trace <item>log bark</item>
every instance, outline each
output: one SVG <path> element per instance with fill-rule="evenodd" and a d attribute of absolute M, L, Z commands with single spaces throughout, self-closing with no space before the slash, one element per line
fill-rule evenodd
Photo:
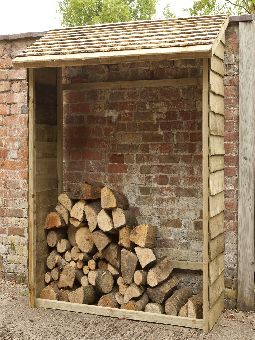
<path fill-rule="evenodd" d="M 133 281 L 134 273 L 136 269 L 138 261 L 136 254 L 133 253 L 125 249 L 122 249 L 121 252 L 121 273 L 125 283 L 127 284 L 131 284 Z"/>
<path fill-rule="evenodd" d="M 156 228 L 153 226 L 151 226 L 146 224 L 142 224 L 137 226 L 131 231 L 130 236 L 130 240 L 137 245 L 144 248 L 144 247 L 149 248 L 153 248 L 155 247 L 156 235 Z"/>
<path fill-rule="evenodd" d="M 56 266 L 58 259 L 59 254 L 58 253 L 56 250 L 52 250 L 54 251 L 51 251 L 47 258 L 46 262 L 47 268 L 51 270 Z"/>
<path fill-rule="evenodd" d="M 125 303 L 121 305 L 121 309 L 124 309 L 138 311 L 143 311 L 148 303 L 149 301 L 149 299 L 146 293 L 144 293 L 140 299 L 136 301 L 132 300 L 125 304 Z"/>
<path fill-rule="evenodd" d="M 124 296 L 124 303 L 126 303 L 130 301 L 131 299 L 139 297 L 143 294 L 144 291 L 145 290 L 139 287 L 134 283 L 132 283 L 126 290 Z"/>
<path fill-rule="evenodd" d="M 119 240 L 118 244 L 122 247 L 123 247 L 127 249 L 131 249 L 132 245 L 131 244 L 130 237 L 131 229 L 132 231 L 131 227 L 126 226 L 119 229 Z"/>
<path fill-rule="evenodd" d="M 63 253 L 71 249 L 71 245 L 69 241 L 69 240 L 62 238 L 62 239 L 58 241 L 57 246 L 57 250 L 59 253 Z"/>
<path fill-rule="evenodd" d="M 59 213 L 59 214 L 63 219 L 64 220 L 66 225 L 68 224 L 69 220 L 69 212 L 62 204 L 58 204 L 55 208 L 56 212 Z"/>
<path fill-rule="evenodd" d="M 118 308 L 119 306 L 119 305 L 115 297 L 115 293 L 109 293 L 105 295 L 104 295 L 100 298 L 98 302 L 98 306 L 114 308 Z"/>
<path fill-rule="evenodd" d="M 162 304 L 172 293 L 174 289 L 177 285 L 179 282 L 179 281 L 175 276 L 168 279 L 168 280 L 157 286 L 153 288 L 147 288 L 147 293 L 151 301 L 157 303 Z"/>
<path fill-rule="evenodd" d="M 40 298 L 42 299 L 53 300 L 58 300 L 59 296 L 59 290 L 56 285 L 51 284 L 43 288 L 40 294 Z"/>
<path fill-rule="evenodd" d="M 117 269 L 120 269 L 120 248 L 117 244 L 111 243 L 102 251 L 102 256 L 114 267 Z"/>
<path fill-rule="evenodd" d="M 130 210 L 124 210 L 120 208 L 116 208 L 112 210 L 112 216 L 113 220 L 114 228 L 117 229 L 127 225 L 132 227 L 137 225 L 137 221 L 135 216 L 133 212 Z"/>
<path fill-rule="evenodd" d="M 85 304 L 94 304 L 96 301 L 97 295 L 94 287 L 90 285 L 89 285 L 85 287 L 81 287 L 73 291 L 69 292 L 69 293 L 68 297 L 70 302 L 74 303 Z"/>
<path fill-rule="evenodd" d="M 89 261 L 91 258 L 91 256 L 85 253 L 80 253 L 78 256 L 78 260 L 83 261 Z"/>
<path fill-rule="evenodd" d="M 160 314 L 163 314 L 164 313 L 164 309 L 162 305 L 157 303 L 148 303 L 145 308 L 145 312 Z"/>
<path fill-rule="evenodd" d="M 97 220 L 98 226 L 102 231 L 107 232 L 111 231 L 113 228 L 113 223 L 112 219 L 109 214 L 108 214 L 106 210 L 102 209 L 97 216 Z"/>
<path fill-rule="evenodd" d="M 111 240 L 104 232 L 100 231 L 94 231 L 92 234 L 93 242 L 94 240 L 95 245 L 99 251 L 102 251 L 111 241 Z"/>
<path fill-rule="evenodd" d="M 85 204 L 86 204 L 84 200 L 80 200 L 74 204 L 70 212 L 70 216 L 81 222 L 83 221 L 85 216 L 84 215 L 84 210 Z"/>
<path fill-rule="evenodd" d="M 62 217 L 56 212 L 50 212 L 47 216 L 45 221 L 44 228 L 48 230 L 49 229 L 56 228 L 60 228 L 66 225 Z"/>
<path fill-rule="evenodd" d="M 172 261 L 168 257 L 164 257 L 152 268 L 149 271 L 147 277 L 147 282 L 150 287 L 154 287 L 158 285 L 169 277 L 172 272 L 174 268 L 172 264 Z"/>
<path fill-rule="evenodd" d="M 114 280 L 112 274 L 107 270 L 97 270 L 97 274 L 96 279 L 95 281 L 97 290 L 101 293 L 106 294 L 110 293 L 112 291 L 114 283 Z"/>
<path fill-rule="evenodd" d="M 76 233 L 78 229 L 75 227 L 71 225 L 69 225 L 67 231 L 68 239 L 71 244 L 74 248 L 75 245 L 76 247 L 77 245 L 75 238 Z"/>
<path fill-rule="evenodd" d="M 79 198 L 81 198 L 85 200 L 93 200 L 100 199 L 101 195 L 101 189 L 103 188 L 103 184 L 99 182 L 84 182 L 86 183 L 81 183 L 79 186 Z"/>
<path fill-rule="evenodd" d="M 75 235 L 75 240 L 77 244 L 77 245 L 82 252 L 89 253 L 93 251 L 94 247 L 94 242 L 92 236 L 92 234 L 89 229 L 90 228 L 84 227 L 78 229 Z"/>
<path fill-rule="evenodd" d="M 135 252 L 139 261 L 140 264 L 143 269 L 151 266 L 155 264 L 156 262 L 156 257 L 152 249 L 147 248 L 135 247 Z"/>
<path fill-rule="evenodd" d="M 74 284 L 76 273 L 76 269 L 74 268 L 69 264 L 65 266 L 61 274 L 59 279 L 58 286 L 60 288 L 68 288 L 66 287 L 72 288 Z"/>
<path fill-rule="evenodd" d="M 86 220 L 87 220 L 90 231 L 93 232 L 97 227 L 97 216 L 100 211 L 101 211 L 101 207 L 100 202 L 92 202 L 92 203 L 85 205 L 84 211 L 85 211 Z"/>
<path fill-rule="evenodd" d="M 189 299 L 187 305 L 188 303 L 188 317 L 192 318 L 201 319 L 203 318 L 203 297 L 202 293 L 198 293 L 200 294 L 194 295 L 190 298 Z"/>
<path fill-rule="evenodd" d="M 67 262 L 64 258 L 59 255 L 57 257 L 57 267 L 58 265 L 59 269 L 63 269 L 68 263 Z"/>
<path fill-rule="evenodd" d="M 143 270 L 137 270 L 136 272 L 135 270 L 134 277 L 134 283 L 139 286 L 141 285 L 145 285 L 147 281 L 147 272 L 146 272 Z"/>
<path fill-rule="evenodd" d="M 188 317 L 188 303 L 186 303 L 186 304 L 182 306 L 178 314 L 178 316 L 183 317 Z"/>
<path fill-rule="evenodd" d="M 69 197 L 67 193 L 61 193 L 58 197 L 58 202 L 65 208 L 69 211 L 71 211 L 73 204 L 72 200 Z"/>
<path fill-rule="evenodd" d="M 115 298 L 119 305 L 125 304 L 124 303 L 124 296 L 118 292 L 116 293 L 115 294 Z"/>
<path fill-rule="evenodd" d="M 69 290 L 65 289 L 59 289 L 59 301 L 62 301 L 69 302 L 68 293 L 69 295 Z"/>
<path fill-rule="evenodd" d="M 110 189 L 106 187 L 103 187 L 101 191 L 101 205 L 103 209 L 112 209 L 117 208 L 117 207 L 125 210 L 129 208 L 129 204 L 127 199 L 124 194 Z"/>
<path fill-rule="evenodd" d="M 75 274 L 75 278 L 77 282 L 81 283 L 81 280 L 84 275 L 82 270 L 76 270 Z"/>
<path fill-rule="evenodd" d="M 72 217 L 70 217 L 69 221 L 71 225 L 75 227 L 76 228 L 84 227 L 88 227 L 88 226 L 87 222 L 81 221 L 78 220 Z"/>
<path fill-rule="evenodd" d="M 173 293 L 173 295 L 168 298 L 165 303 L 165 313 L 169 315 L 173 315 L 177 316 L 182 306 L 184 306 L 187 302 L 189 298 L 192 294 L 192 291 L 188 288 L 180 288 Z"/>
<path fill-rule="evenodd" d="M 118 277 L 119 275 L 119 271 L 109 263 L 108 263 L 106 268 L 100 268 L 103 269 L 107 269 L 113 276 L 114 277 Z"/>
<path fill-rule="evenodd" d="M 57 267 L 56 267 L 52 269 L 51 272 L 51 276 L 54 281 L 57 281 L 59 279 L 60 273 L 60 269 Z"/>
<path fill-rule="evenodd" d="M 50 230 L 47 234 L 47 238 L 46 238 L 48 246 L 51 247 L 55 247 L 60 239 L 65 238 L 66 232 L 64 229 L 57 229 L 55 230 Z"/>
<path fill-rule="evenodd" d="M 44 278 L 45 283 L 48 284 L 52 281 L 52 279 L 51 272 L 46 272 Z"/>
<path fill-rule="evenodd" d="M 104 260 L 99 260 L 97 263 L 98 270 L 99 269 L 103 269 L 108 270 L 108 262 Z"/>

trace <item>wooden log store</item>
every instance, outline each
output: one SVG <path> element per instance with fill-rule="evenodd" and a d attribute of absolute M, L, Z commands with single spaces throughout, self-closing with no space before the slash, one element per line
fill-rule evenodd
<path fill-rule="evenodd" d="M 122 318 L 197 328 L 209 331 L 218 319 L 224 307 L 224 93 L 224 38 L 229 19 L 225 16 L 207 16 L 203 17 L 113 24 L 66 28 L 48 32 L 13 61 L 16 66 L 28 68 L 29 80 L 29 286 L 30 306 L 59 309 Z M 154 87 L 179 87 L 184 86 L 197 86 L 202 89 L 200 93 L 202 105 L 201 111 L 202 131 L 202 199 L 203 260 L 199 262 L 177 260 L 173 261 L 174 267 L 184 270 L 203 271 L 203 318 L 200 319 L 147 312 L 105 307 L 39 298 L 41 290 L 44 286 L 45 264 L 48 253 L 45 231 L 43 225 L 47 215 L 56 203 L 59 195 L 63 189 L 63 92 L 72 89 L 122 89 Z M 202 73 L 200 78 L 178 76 L 170 79 L 148 79 L 89 82 L 82 82 L 63 86 L 62 75 L 64 69 L 70 67 L 80 67 L 88 65 L 105 65 L 172 60 L 189 60 L 200 60 L 202 67 Z"/>

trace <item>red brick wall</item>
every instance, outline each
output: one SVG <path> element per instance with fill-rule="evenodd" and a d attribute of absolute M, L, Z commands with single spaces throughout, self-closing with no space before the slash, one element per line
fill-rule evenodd
<path fill-rule="evenodd" d="M 239 117 L 239 38 L 238 34 L 239 32 L 237 24 L 233 24 L 228 27 L 226 34 L 225 68 L 225 77 L 224 81 L 225 87 L 225 231 L 226 244 L 225 259 L 225 284 L 227 289 L 237 289 L 237 247 L 238 215 L 238 161 Z"/>
<path fill-rule="evenodd" d="M 90 90 L 66 91 L 64 98 L 64 112 L 65 120 L 64 137 L 65 187 L 69 189 L 75 187 L 79 181 L 92 180 L 99 180 L 114 188 L 125 192 L 131 204 L 137 211 L 140 222 L 149 223 L 158 226 L 158 249 L 161 254 L 168 254 L 175 259 L 184 260 L 201 260 L 202 236 L 200 218 L 202 205 L 201 152 L 201 88 L 186 86 L 180 88 L 174 87 Z M 67 83 L 99 81 L 201 77 L 201 61 L 187 60 L 185 61 L 170 61 L 147 63 L 129 63 L 120 65 L 94 66 L 69 69 L 66 74 Z"/>
<path fill-rule="evenodd" d="M 27 245 L 28 205 L 27 201 L 28 177 L 28 151 L 27 144 L 28 136 L 27 123 L 28 125 L 27 98 L 27 73 L 25 69 L 13 69 L 12 64 L 12 58 L 19 53 L 27 46 L 32 43 L 33 39 L 20 39 L 15 41 L 4 40 L 0 40 L 0 276 L 25 278 L 27 271 Z"/>

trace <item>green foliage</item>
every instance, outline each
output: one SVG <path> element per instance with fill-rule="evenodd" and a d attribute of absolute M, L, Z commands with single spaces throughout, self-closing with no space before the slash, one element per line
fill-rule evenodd
<path fill-rule="evenodd" d="M 255 14 L 255 0 L 227 0 L 223 1 L 219 0 L 195 0 L 193 6 L 187 10 L 191 16 L 207 15 L 220 14 L 226 14 L 239 15 L 247 13 L 251 14 Z"/>
<path fill-rule="evenodd" d="M 156 12 L 156 6 L 157 0 L 61 0 L 59 3 L 59 9 L 62 16 L 62 24 L 65 26 L 76 26 L 88 24 L 108 23 L 115 22 L 120 22 L 142 20 L 150 20 Z"/>
<path fill-rule="evenodd" d="M 167 19 L 174 18 L 175 16 L 175 15 L 172 10 L 170 5 L 169 4 L 164 8 L 163 13 L 163 15 L 165 19 Z"/>

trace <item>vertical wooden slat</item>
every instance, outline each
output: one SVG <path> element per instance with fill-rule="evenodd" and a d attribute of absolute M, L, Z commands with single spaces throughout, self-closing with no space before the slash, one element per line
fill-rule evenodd
<path fill-rule="evenodd" d="M 208 316 L 209 312 L 209 298 L 208 287 L 209 283 L 208 278 L 209 273 L 208 266 L 209 259 L 208 254 L 209 251 L 208 246 L 209 239 L 208 214 L 209 204 L 208 200 L 209 190 L 209 161 L 208 157 L 209 153 L 209 125 L 208 113 L 209 84 L 209 78 L 208 59 L 203 59 L 203 79 L 202 102 L 202 140 L 203 146 L 202 150 L 203 154 L 203 159 L 202 163 L 203 169 L 203 308 L 204 330 L 206 332 L 208 332 L 209 328 Z"/>
<path fill-rule="evenodd" d="M 255 46 L 255 22 L 239 23 L 240 47 L 239 46 L 240 61 L 239 104 L 240 111 L 239 118 L 239 187 L 238 210 L 238 306 L 240 309 L 247 310 L 254 308 L 254 273 L 253 269 L 254 257 L 254 184 L 255 177 L 254 175 L 255 159 L 255 64 L 255 48 L 246 48 L 250 46 Z"/>
<path fill-rule="evenodd" d="M 36 212 L 36 199 L 35 176 L 36 172 L 35 165 L 36 154 L 35 145 L 35 108 L 34 73 L 33 69 L 28 69 L 29 87 L 28 91 L 29 101 L 29 132 L 28 130 L 29 138 L 29 178 L 29 218 L 28 241 L 29 242 L 28 249 L 28 256 L 29 296 L 29 303 L 30 307 L 35 307 L 36 289 L 36 218 L 35 220 Z"/>
<path fill-rule="evenodd" d="M 63 190 L 63 99 L 62 78 L 62 68 L 58 68 L 57 71 L 57 162 L 58 184 L 58 193 L 61 193 Z"/>

